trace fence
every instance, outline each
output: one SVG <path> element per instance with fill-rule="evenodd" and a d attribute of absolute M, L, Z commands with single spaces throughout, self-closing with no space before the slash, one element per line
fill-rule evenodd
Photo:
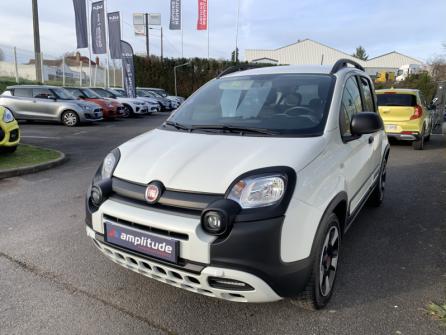
<path fill-rule="evenodd" d="M 58 57 L 49 55 L 44 53 L 40 53 L 40 65 L 42 69 L 42 83 L 61 86 L 93 86 L 98 87 L 115 86 L 117 87 L 122 86 L 122 72 L 119 61 L 110 61 L 108 67 L 105 60 L 97 57 L 93 60 L 88 57 L 77 52 L 68 52 Z M 0 81 L 22 83 L 37 83 L 36 72 L 36 58 L 34 52 L 0 44 Z"/>

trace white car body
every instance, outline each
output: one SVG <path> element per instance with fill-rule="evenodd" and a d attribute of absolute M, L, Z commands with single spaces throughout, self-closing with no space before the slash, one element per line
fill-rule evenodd
<path fill-rule="evenodd" d="M 307 276 L 308 262 L 313 261 L 314 247 L 318 230 L 328 211 L 333 211 L 338 214 L 342 232 L 346 231 L 369 196 L 380 185 L 384 162 L 389 154 L 388 140 L 383 129 L 346 141 L 340 136 L 340 108 L 346 80 L 357 76 L 366 79 L 373 89 L 372 81 L 364 71 L 345 66 L 332 73 L 332 67 L 308 66 L 283 66 L 250 70 L 229 74 L 222 78 L 292 73 L 332 75 L 336 80 L 323 134 L 315 137 L 290 137 L 234 136 L 156 129 L 141 135 L 119 146 L 120 157 L 112 176 L 113 191 L 121 195 L 135 196 L 138 188 L 144 188 L 154 181 L 160 181 L 168 192 L 190 193 L 192 197 L 198 195 L 226 195 L 229 188 L 246 173 L 260 169 L 267 170 L 276 167 L 286 167 L 295 173 L 295 186 L 289 195 L 289 203 L 279 230 L 272 234 L 266 232 L 267 226 L 277 224 L 271 221 L 252 222 L 252 229 L 265 230 L 257 242 L 250 242 L 249 236 L 255 235 L 254 231 L 245 236 L 246 247 L 237 244 L 231 245 L 242 260 L 244 253 L 262 253 L 261 243 L 271 244 L 277 255 L 276 262 L 287 268 L 294 267 L 301 277 Z M 228 251 L 235 266 L 215 260 L 222 247 L 220 238 L 207 233 L 203 228 L 198 217 L 186 212 L 171 210 L 167 207 L 154 208 L 133 204 L 112 196 L 104 201 L 87 219 L 87 232 L 101 251 L 113 261 L 141 274 L 190 291 L 227 300 L 243 302 L 263 302 L 279 300 L 292 295 L 280 287 L 280 281 L 286 282 L 289 274 L 282 274 L 276 282 L 263 273 L 271 265 L 268 261 L 242 266 L 238 262 L 239 258 Z M 179 255 L 187 262 L 203 265 L 200 271 L 195 271 L 122 250 L 104 242 L 104 221 L 115 218 L 157 231 L 173 232 L 189 236 L 179 241 Z M 214 277 L 246 283 L 253 290 L 238 290 L 234 288 L 217 287 L 211 283 Z M 307 278 L 302 278 L 302 285 L 296 283 L 296 295 Z M 178 206 L 186 206 L 188 200 Z"/>
<path fill-rule="evenodd" d="M 413 75 L 418 74 L 422 72 L 422 66 L 418 64 L 407 64 L 402 66 L 398 69 L 396 78 L 394 79 L 398 82 L 403 81 L 406 79 L 411 75 Z"/>

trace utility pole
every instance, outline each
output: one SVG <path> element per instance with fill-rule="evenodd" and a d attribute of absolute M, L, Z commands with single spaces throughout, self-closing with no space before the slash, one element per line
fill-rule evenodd
<path fill-rule="evenodd" d="M 40 38 L 39 26 L 38 9 L 38 5 L 37 0 L 32 0 L 32 5 L 33 23 L 34 43 L 35 61 L 36 77 L 36 81 L 40 83 L 42 82 L 42 61 L 41 57 Z"/>
<path fill-rule="evenodd" d="M 146 44 L 146 49 L 147 57 L 150 57 L 149 38 L 149 22 L 148 17 L 149 19 L 149 14 L 147 13 L 145 13 L 145 26 Z"/>

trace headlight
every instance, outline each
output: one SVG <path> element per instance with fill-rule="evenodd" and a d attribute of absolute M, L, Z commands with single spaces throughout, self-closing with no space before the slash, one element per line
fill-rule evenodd
<path fill-rule="evenodd" d="M 285 193 L 287 180 L 286 175 L 277 174 L 272 175 L 264 175 L 247 177 L 240 180 L 233 186 L 227 198 L 238 202 L 243 209 L 251 208 L 264 207 L 276 204 L 281 201 Z"/>
<path fill-rule="evenodd" d="M 15 120 L 14 116 L 10 110 L 6 108 L 5 107 L 5 111 L 3 117 L 3 121 L 6 123 L 13 122 Z"/>
<path fill-rule="evenodd" d="M 112 175 L 117 165 L 120 158 L 120 153 L 119 149 L 116 148 L 106 156 L 102 164 L 101 171 L 101 177 L 102 179 L 111 178 Z"/>

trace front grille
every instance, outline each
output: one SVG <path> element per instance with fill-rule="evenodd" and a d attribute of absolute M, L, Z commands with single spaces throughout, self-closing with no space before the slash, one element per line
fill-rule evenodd
<path fill-rule="evenodd" d="M 203 209 L 207 208 L 211 203 L 224 198 L 224 195 L 220 194 L 197 193 L 173 190 L 166 189 L 163 193 L 157 204 L 153 205 L 149 205 L 145 200 L 145 192 L 147 185 L 140 184 L 113 177 L 112 182 L 112 188 L 114 193 L 122 198 L 133 201 L 136 201 L 139 205 L 149 206 L 162 209 L 171 210 L 186 211 L 190 213 L 190 214 L 199 215 Z"/>
<path fill-rule="evenodd" d="M 187 234 L 175 232 L 171 231 L 143 225 L 125 220 L 119 218 L 104 214 L 104 220 L 107 220 L 112 222 L 117 223 L 139 229 L 140 230 L 153 233 L 160 235 L 169 237 L 181 240 L 187 240 L 190 238 Z"/>
<path fill-rule="evenodd" d="M 19 136 L 19 130 L 17 129 L 15 129 L 11 131 L 10 134 L 9 138 L 9 142 L 14 142 L 18 140 Z M 1 133 L 0 136 L 1 137 Z M 1 138 L 0 139 L 1 141 Z"/>

